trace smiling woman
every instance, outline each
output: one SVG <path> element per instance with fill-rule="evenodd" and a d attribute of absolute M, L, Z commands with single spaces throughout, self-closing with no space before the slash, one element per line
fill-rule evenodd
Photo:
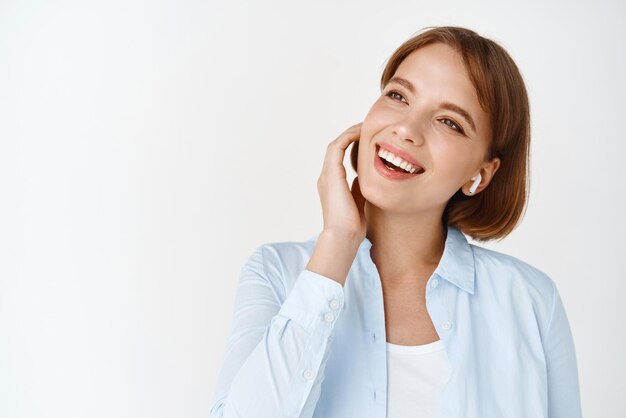
<path fill-rule="evenodd" d="M 481 156 L 487 170 L 475 174 L 482 176 L 476 196 L 467 196 L 460 187 L 448 200 L 443 211 L 443 222 L 455 226 L 477 241 L 501 240 L 515 229 L 525 210 L 529 189 L 530 111 L 526 87 L 518 68 L 507 52 L 497 44 L 478 35 L 472 31 L 449 27 L 432 28 L 404 42 L 391 56 L 381 77 L 381 96 L 370 112 L 370 118 L 379 118 L 379 111 L 390 112 L 389 118 L 415 113 L 417 117 L 435 117 L 451 131 L 445 136 L 460 136 L 474 143 L 470 144 L 452 144 L 457 147 L 444 156 L 450 162 L 450 157 L 464 151 L 485 151 Z M 358 151 L 365 141 L 361 140 L 352 145 L 350 157 L 352 168 L 358 172 Z M 436 64 L 435 56 L 447 55 L 451 66 L 443 67 Z M 433 142 L 441 137 L 432 132 L 423 140 Z M 361 188 L 365 182 L 365 173 L 359 175 Z M 431 87 L 446 85 L 446 90 L 438 90 Z M 460 97 L 459 102 L 446 99 L 451 97 Z M 452 68 L 452 73 L 446 73 L 445 68 Z"/>
<path fill-rule="evenodd" d="M 554 281 L 543 271 L 515 257 L 469 243 L 464 233 L 478 240 L 502 239 L 516 227 L 526 204 L 530 132 L 528 96 L 519 70 L 502 47 L 470 30 L 457 27 L 434 27 L 406 41 L 393 53 L 382 75 L 381 93 L 361 123 L 351 126 L 328 145 L 318 184 L 325 228 L 306 241 L 260 244 L 241 270 L 231 331 L 210 413 L 210 417 L 405 418 L 413 417 L 438 418 L 582 418 L 575 348 L 565 309 Z M 348 145 L 353 144 L 350 162 L 358 174 L 350 189 L 343 163 Z"/>

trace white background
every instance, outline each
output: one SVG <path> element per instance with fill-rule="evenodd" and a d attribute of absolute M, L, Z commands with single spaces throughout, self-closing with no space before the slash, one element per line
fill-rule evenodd
<path fill-rule="evenodd" d="M 234 293 L 240 267 L 256 246 L 265 242 L 307 239 L 323 227 L 316 185 L 327 143 L 363 118 L 378 95 L 381 70 L 394 49 L 424 26 L 463 25 L 505 46 L 520 68 L 530 93 L 532 124 L 532 179 L 529 206 L 521 226 L 502 242 L 484 246 L 514 255 L 545 271 L 555 280 L 564 301 L 576 343 L 585 417 L 622 417 L 626 409 L 625 308 L 625 203 L 626 7 L 623 1 L 504 2 L 330 1 L 323 2 L 77 1 L 0 1 L 0 418 L 206 417 L 233 313 Z M 346 159 L 350 182 L 355 176 Z"/>

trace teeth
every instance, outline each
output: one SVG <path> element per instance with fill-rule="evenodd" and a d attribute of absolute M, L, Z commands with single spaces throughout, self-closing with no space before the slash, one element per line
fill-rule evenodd
<path fill-rule="evenodd" d="M 415 173 L 417 170 L 417 168 L 412 166 L 410 163 L 397 156 L 392 153 L 381 148 L 379 148 L 378 155 L 382 158 L 391 163 L 411 173 Z"/>

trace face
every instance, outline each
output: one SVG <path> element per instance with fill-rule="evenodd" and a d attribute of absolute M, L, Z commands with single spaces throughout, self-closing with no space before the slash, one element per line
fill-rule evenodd
<path fill-rule="evenodd" d="M 437 209 L 443 211 L 448 200 L 462 187 L 465 194 L 472 195 L 467 191 L 474 182 L 470 179 L 480 173 L 482 180 L 473 195 L 480 193 L 486 187 L 499 165 L 499 160 L 485 161 L 490 139 L 489 117 L 480 106 L 475 90 L 465 69 L 461 56 L 452 47 L 438 43 L 423 47 L 413 52 L 402 61 L 394 76 L 405 80 L 413 86 L 414 92 L 406 84 L 391 81 L 386 85 L 377 101 L 372 106 L 362 123 L 357 168 L 361 193 L 372 204 L 384 210 L 409 213 Z M 386 144 L 404 152 L 407 159 L 411 159 L 422 167 L 420 174 L 409 176 L 403 180 L 392 179 L 380 174 L 375 165 L 380 145 L 385 148 Z M 441 104 L 445 102 L 455 105 L 462 110 L 456 110 Z"/>

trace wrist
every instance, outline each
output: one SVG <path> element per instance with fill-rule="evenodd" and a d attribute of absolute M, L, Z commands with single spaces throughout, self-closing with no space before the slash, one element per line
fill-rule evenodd
<path fill-rule="evenodd" d="M 344 285 L 348 273 L 353 263 L 361 241 L 359 241 L 356 234 L 347 233 L 334 230 L 323 230 L 318 237 L 311 257 L 306 267 L 309 270 L 330 278 Z"/>
<path fill-rule="evenodd" d="M 347 229 L 343 230 L 332 228 L 325 228 L 319 233 L 319 238 L 339 244 L 345 248 L 357 250 L 364 238 L 358 232 L 351 230 Z"/>

